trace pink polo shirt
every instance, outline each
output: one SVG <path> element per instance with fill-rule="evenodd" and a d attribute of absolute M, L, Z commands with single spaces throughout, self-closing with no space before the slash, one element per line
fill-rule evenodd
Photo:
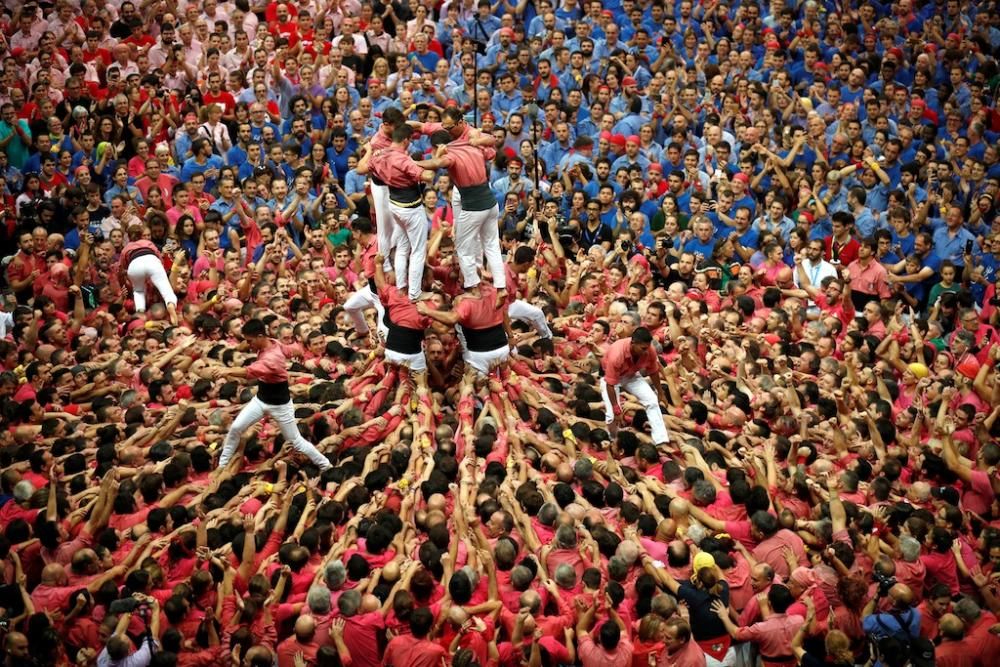
<path fill-rule="evenodd" d="M 738 628 L 735 639 L 739 641 L 750 641 L 757 644 L 764 664 L 768 665 L 768 658 L 786 658 L 793 655 L 791 642 L 798 630 L 804 623 L 804 618 L 798 615 L 778 614 L 772 614 L 768 619 L 747 627 Z"/>
<path fill-rule="evenodd" d="M 629 667 L 632 663 L 633 646 L 629 640 L 623 637 L 613 651 L 606 650 L 592 639 L 591 633 L 584 633 L 578 640 L 578 657 L 583 667 Z"/>
<path fill-rule="evenodd" d="M 625 338 L 614 343 L 609 347 L 602 361 L 602 366 L 605 376 L 605 382 L 609 385 L 617 385 L 625 378 L 643 371 L 651 374 L 657 372 L 658 366 L 655 350 L 650 346 L 645 354 L 639 357 L 633 357 L 631 349 L 631 338 Z"/>
<path fill-rule="evenodd" d="M 394 145 L 376 152 L 371 159 L 371 169 L 375 175 L 388 185 L 397 188 L 404 188 L 411 187 L 420 182 L 424 170 L 420 167 L 402 150 Z"/>
<path fill-rule="evenodd" d="M 447 145 L 447 153 L 441 158 L 445 163 L 450 177 L 455 185 L 459 187 L 470 187 L 487 183 L 488 177 L 484 162 L 493 160 L 496 154 L 495 149 L 491 148 L 473 146 L 467 142 L 459 141 Z"/>

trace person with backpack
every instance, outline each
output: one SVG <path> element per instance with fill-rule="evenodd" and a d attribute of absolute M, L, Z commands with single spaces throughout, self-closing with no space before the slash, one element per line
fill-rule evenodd
<path fill-rule="evenodd" d="M 873 652 L 876 658 L 875 667 L 897 667 L 898 659 L 905 654 L 909 655 L 911 646 L 920 635 L 920 611 L 913 606 L 914 598 L 912 590 L 904 584 L 894 583 L 894 578 L 878 582 L 876 595 L 869 600 L 862 612 L 862 627 L 873 647 Z M 893 603 L 889 611 L 876 613 L 880 601 L 887 595 Z"/>

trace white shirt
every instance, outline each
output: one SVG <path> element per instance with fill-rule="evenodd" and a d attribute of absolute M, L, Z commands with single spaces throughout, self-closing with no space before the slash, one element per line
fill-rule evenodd
<path fill-rule="evenodd" d="M 804 259 L 802 263 L 802 267 L 806 274 L 811 285 L 819 289 L 823 280 L 828 277 L 832 277 L 836 278 L 838 276 L 837 269 L 830 263 L 822 259 L 814 265 L 809 259 Z M 797 271 L 793 272 L 794 283 L 798 288 L 799 284 L 799 276 Z"/>

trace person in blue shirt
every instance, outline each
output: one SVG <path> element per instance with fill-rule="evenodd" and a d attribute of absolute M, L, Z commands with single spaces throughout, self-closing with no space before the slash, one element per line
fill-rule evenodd
<path fill-rule="evenodd" d="M 353 153 L 349 149 L 347 143 L 347 134 L 343 129 L 333 130 L 331 137 L 331 145 L 326 152 L 328 162 L 332 165 L 339 181 L 343 182 L 343 176 L 349 170 L 348 161 L 348 157 Z"/>
<path fill-rule="evenodd" d="M 508 117 L 510 113 L 520 110 L 524 103 L 521 92 L 516 89 L 516 83 L 513 75 L 506 73 L 500 76 L 498 81 L 500 90 L 493 96 L 492 107 L 498 125 L 505 125 Z"/>
<path fill-rule="evenodd" d="M 210 141 L 203 137 L 195 140 L 192 144 L 192 157 L 185 160 L 181 172 L 181 182 L 188 182 L 194 174 L 204 174 L 206 181 L 205 188 L 209 191 L 214 189 L 216 180 L 223 165 L 222 158 L 213 154 Z"/>
<path fill-rule="evenodd" d="M 980 251 L 977 239 L 964 225 L 964 217 L 961 207 L 953 206 L 947 210 L 944 220 L 936 224 L 932 237 L 936 254 L 942 260 L 948 260 L 961 270 L 965 263 L 965 249 L 971 246 L 972 253 L 976 255 Z"/>
<path fill-rule="evenodd" d="M 479 0 L 476 14 L 466 22 L 465 29 L 466 33 L 471 36 L 473 40 L 485 44 L 489 42 L 491 37 L 501 28 L 501 22 L 499 18 L 492 14 L 492 7 L 489 0 Z"/>
<path fill-rule="evenodd" d="M 237 140 L 229 150 L 226 155 L 226 164 L 231 165 L 242 165 L 247 159 L 247 148 L 253 142 L 252 138 L 251 127 L 249 123 L 239 123 L 237 133 Z"/>
<path fill-rule="evenodd" d="M 847 196 L 847 200 L 850 211 L 855 219 L 855 227 L 860 238 L 867 238 L 872 236 L 879 227 L 870 209 L 866 206 L 867 198 L 867 194 L 864 188 L 860 186 L 855 186 L 849 189 Z"/>
<path fill-rule="evenodd" d="M 683 247 L 683 251 L 693 253 L 697 258 L 700 254 L 700 260 L 705 260 L 711 258 L 714 250 L 715 241 L 714 236 L 714 228 L 710 220 L 705 217 L 698 217 L 693 228 L 693 236 L 686 241 Z"/>

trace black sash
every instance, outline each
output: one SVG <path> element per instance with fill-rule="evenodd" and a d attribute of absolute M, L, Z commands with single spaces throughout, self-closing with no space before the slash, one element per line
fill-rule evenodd
<path fill-rule="evenodd" d="M 500 324 L 484 329 L 472 329 L 463 325 L 463 332 L 465 337 L 468 350 L 476 352 L 489 352 L 506 346 L 508 342 L 506 332 L 502 324 Z"/>

